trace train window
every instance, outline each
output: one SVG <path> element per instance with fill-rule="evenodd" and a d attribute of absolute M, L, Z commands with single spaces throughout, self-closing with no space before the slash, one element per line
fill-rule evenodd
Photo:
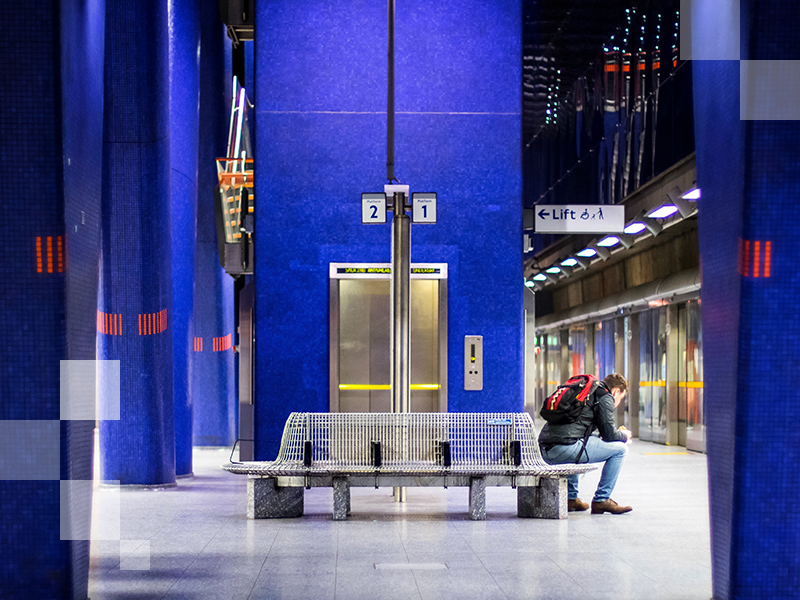
<path fill-rule="evenodd" d="M 583 374 L 585 371 L 586 336 L 585 327 L 578 327 L 569 329 L 569 349 L 571 361 L 571 375 Z"/>
<path fill-rule="evenodd" d="M 663 306 L 646 311 L 639 315 L 640 342 L 639 373 L 639 435 L 642 440 L 666 443 L 667 429 L 667 404 L 666 383 L 667 361 L 667 307 Z"/>
<path fill-rule="evenodd" d="M 679 443 L 692 450 L 705 451 L 705 432 L 703 402 L 703 378 L 701 308 L 697 301 L 689 301 L 679 309 L 679 365 Z"/>
<path fill-rule="evenodd" d="M 595 324 L 595 345 L 594 349 L 595 363 L 595 371 L 598 377 L 602 378 L 611 373 L 615 372 L 615 329 L 616 319 L 612 318 Z"/>
<path fill-rule="evenodd" d="M 547 335 L 546 353 L 547 375 L 547 384 L 545 392 L 545 396 L 549 396 L 561 382 L 562 378 L 561 369 L 561 346 L 558 332 L 552 332 Z"/>

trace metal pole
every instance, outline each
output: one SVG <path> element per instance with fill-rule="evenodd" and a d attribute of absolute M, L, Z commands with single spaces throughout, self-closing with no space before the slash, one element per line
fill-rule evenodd
<path fill-rule="evenodd" d="M 395 0 L 388 0 L 388 73 L 387 108 L 387 180 L 391 182 L 396 180 L 394 172 L 394 141 L 395 119 L 395 103 L 394 99 L 395 93 L 394 58 L 394 42 Z"/>
<path fill-rule="evenodd" d="M 410 408 L 410 217 L 405 214 L 405 195 L 397 192 L 394 196 L 394 212 L 392 230 L 391 297 L 391 376 L 392 412 L 407 413 Z M 394 487 L 395 502 L 406 502 L 406 491 L 404 487 Z"/>

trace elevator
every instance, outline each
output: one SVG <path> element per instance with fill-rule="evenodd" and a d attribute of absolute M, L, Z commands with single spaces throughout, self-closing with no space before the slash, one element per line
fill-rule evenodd
<path fill-rule="evenodd" d="M 390 362 L 390 264 L 330 263 L 330 412 L 391 412 Z M 447 412 L 447 264 L 411 264 L 410 301 L 411 391 L 410 412 Z"/>

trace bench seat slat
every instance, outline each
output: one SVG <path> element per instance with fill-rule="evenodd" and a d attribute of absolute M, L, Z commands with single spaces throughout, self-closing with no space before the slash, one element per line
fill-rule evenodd
<path fill-rule="evenodd" d="M 398 466 L 384 465 L 379 468 L 368 466 L 343 467 L 335 464 L 316 464 L 311 468 L 304 467 L 302 463 L 273 463 L 247 462 L 246 463 L 225 465 L 225 470 L 238 474 L 269 476 L 291 475 L 296 476 L 329 476 L 333 474 L 357 474 L 361 475 L 376 474 L 412 475 L 429 473 L 438 475 L 457 474 L 468 474 L 479 475 L 483 473 L 502 473 L 510 476 L 515 475 L 556 476 L 584 473 L 598 468 L 596 464 L 567 465 L 549 465 L 545 468 L 539 467 L 525 467 L 515 468 L 504 465 L 464 466 L 453 466 L 449 468 L 427 464 Z"/>

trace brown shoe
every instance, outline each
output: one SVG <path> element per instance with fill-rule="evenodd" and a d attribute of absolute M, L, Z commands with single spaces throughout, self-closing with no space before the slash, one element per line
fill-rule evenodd
<path fill-rule="evenodd" d="M 591 506 L 591 514 L 602 514 L 606 512 L 613 514 L 623 514 L 631 511 L 633 507 L 627 506 L 621 506 L 613 500 L 609 499 L 601 502 L 592 501 Z"/>
<path fill-rule="evenodd" d="M 585 503 L 579 498 L 573 500 L 568 500 L 568 512 L 576 512 L 585 511 L 590 508 L 589 504 Z"/>

